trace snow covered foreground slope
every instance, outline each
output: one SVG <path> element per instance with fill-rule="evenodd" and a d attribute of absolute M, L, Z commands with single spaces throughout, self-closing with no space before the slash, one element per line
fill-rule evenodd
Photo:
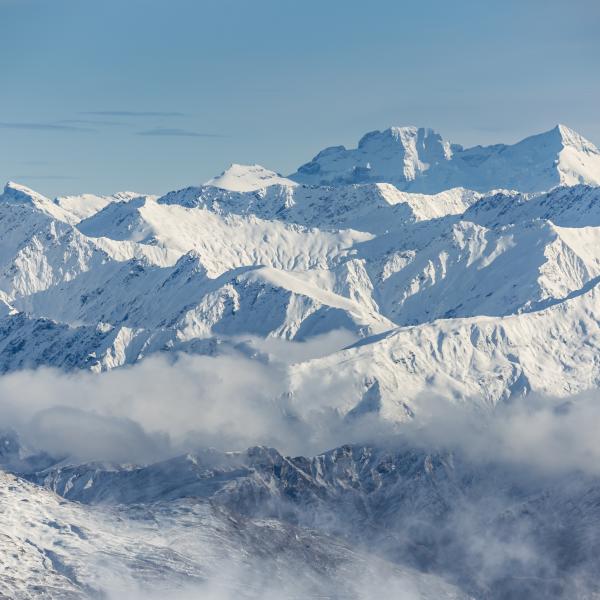
<path fill-rule="evenodd" d="M 377 599 L 381 590 L 377 584 L 363 589 L 367 582 L 385 581 L 386 589 L 415 600 L 459 600 L 468 597 L 435 576 L 421 574 L 414 569 L 398 567 L 379 559 L 358 553 L 340 540 L 271 519 L 250 519 L 206 502 L 182 499 L 176 502 L 135 505 L 111 509 L 91 509 L 68 501 L 12 475 L 0 471 L 0 597 L 21 600 L 32 598 L 81 599 L 204 598 L 211 600 L 311 597 Z"/>
<path fill-rule="evenodd" d="M 162 583 L 152 560 L 165 561 L 162 579 L 183 578 L 182 569 L 195 578 L 200 563 L 203 577 L 215 577 L 210 560 L 220 562 L 221 581 L 229 576 L 232 591 L 247 575 L 248 551 L 280 591 L 276 598 L 359 598 L 363 600 L 473 597 L 487 600 L 562 598 L 571 600 L 591 598 L 598 593 L 598 508 L 600 484 L 597 476 L 541 472 L 522 461 L 518 465 L 479 456 L 471 459 L 459 450 L 432 450 L 397 442 L 393 447 L 346 445 L 312 457 L 287 457 L 268 447 L 255 447 L 243 452 L 200 451 L 150 465 L 58 464 L 27 474 L 28 479 L 88 507 L 63 502 L 58 512 L 53 494 L 17 480 L 14 487 L 32 496 L 33 505 L 18 505 L 15 510 L 40 553 L 44 550 L 56 562 L 74 566 L 72 573 L 95 583 L 86 570 L 94 543 L 107 545 L 107 560 L 112 560 L 116 544 L 123 543 L 115 576 L 129 571 L 136 580 L 135 564 L 142 565 L 154 586 Z M 93 526 L 86 520 L 91 511 L 98 511 L 97 535 L 83 543 L 72 534 L 86 533 Z M 369 550 L 404 567 L 393 569 L 380 561 L 365 562 Z M 132 565 L 128 536 L 141 538 Z M 255 582 L 266 599 L 272 587 L 259 577 Z M 115 511 L 119 518 L 119 535 L 106 536 L 114 526 Z M 170 540 L 170 554 L 161 555 L 163 540 Z M 364 550 L 347 555 L 347 545 Z M 228 567 L 232 563 L 238 565 L 236 578 Z M 35 562 L 31 559 L 17 571 L 22 572 Z M 39 523 L 40 512 L 53 521 Z M 441 581 L 454 583 L 464 595 Z M 151 534 L 154 548 L 146 547 Z M 430 574 L 417 576 L 415 568 Z M 37 499 L 44 499 L 43 513 Z"/>
<path fill-rule="evenodd" d="M 342 413 L 376 412 L 395 422 L 418 412 L 419 396 L 426 391 L 455 400 L 471 400 L 486 406 L 529 390 L 558 395 L 599 387 L 600 377 L 597 365 L 600 259 L 600 188 L 576 181 L 595 183 L 596 148 L 563 126 L 510 147 L 479 149 L 487 158 L 478 162 L 431 134 L 409 129 L 365 136 L 360 152 L 384 153 L 389 168 L 405 165 L 411 147 L 420 153 L 410 181 L 425 181 L 438 167 L 455 173 L 443 183 L 455 186 L 432 195 L 402 191 L 390 183 L 381 183 L 392 171 L 378 170 L 363 183 L 311 186 L 298 184 L 260 167 L 235 165 L 210 184 L 174 191 L 159 198 L 128 193 L 107 197 L 81 196 L 51 200 L 18 184 L 8 184 L 0 199 L 0 373 L 38 366 L 104 371 L 132 363 L 157 352 L 217 353 L 251 338 L 304 341 L 345 328 L 359 341 L 355 347 L 288 367 L 290 398 L 316 380 L 334 390 L 343 381 L 345 392 L 315 399 Z M 463 174 L 503 175 L 492 183 L 519 188 L 511 191 L 472 191 L 463 186 L 488 189 Z M 331 160 L 341 168 L 359 151 L 350 151 L 349 157 Z M 461 156 L 461 164 L 480 165 L 468 173 L 454 162 Z M 548 191 L 525 194 L 543 185 Z"/>

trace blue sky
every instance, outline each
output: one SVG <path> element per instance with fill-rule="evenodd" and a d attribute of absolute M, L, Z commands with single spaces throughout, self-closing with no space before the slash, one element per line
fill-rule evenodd
<path fill-rule="evenodd" d="M 452 0 L 390 1 L 318 0 L 0 0 L 0 180 L 18 180 L 48 195 L 90 191 L 106 193 L 124 189 L 156 193 L 203 182 L 233 162 L 258 163 L 286 174 L 327 145 L 342 144 L 352 147 L 364 132 L 393 125 L 421 125 L 433 127 L 449 140 L 464 144 L 511 142 L 563 122 L 600 144 L 600 3 L 596 0 Z"/>

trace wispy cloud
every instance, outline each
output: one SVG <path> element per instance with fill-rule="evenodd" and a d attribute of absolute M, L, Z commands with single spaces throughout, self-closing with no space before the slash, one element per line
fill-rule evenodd
<path fill-rule="evenodd" d="M 14 179 L 19 180 L 71 180 L 75 180 L 79 179 L 79 177 L 67 175 L 54 174 L 50 175 L 36 174 L 21 174 L 14 176 Z"/>
<path fill-rule="evenodd" d="M 28 130 L 51 131 L 78 132 L 92 132 L 97 130 L 88 127 L 84 127 L 62 123 L 27 122 L 0 122 L 0 128 L 7 129 Z"/>
<path fill-rule="evenodd" d="M 216 138 L 226 137 L 224 135 L 220 134 L 201 132 L 196 132 L 191 130 L 176 128 L 157 128 L 138 132 L 138 135 L 147 136 L 161 136 L 184 137 Z"/>
<path fill-rule="evenodd" d="M 135 111 L 115 110 L 110 111 L 87 111 L 80 113 L 84 115 L 107 116 L 132 117 L 182 117 L 186 114 L 179 112 L 146 111 Z"/>
<path fill-rule="evenodd" d="M 85 119 L 70 119 L 58 121 L 58 124 L 63 124 L 79 126 L 80 125 L 103 126 L 123 126 L 127 127 L 131 126 L 130 124 L 122 121 L 99 120 Z"/>

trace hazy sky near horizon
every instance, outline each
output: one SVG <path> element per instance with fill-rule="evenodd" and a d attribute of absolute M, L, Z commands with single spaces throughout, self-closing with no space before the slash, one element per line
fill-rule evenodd
<path fill-rule="evenodd" d="M 125 189 L 153 193 L 201 183 L 233 163 L 259 163 L 286 175 L 327 145 L 343 144 L 353 147 L 364 132 L 394 125 L 432 126 L 446 138 L 464 145 L 515 141 L 563 122 L 600 145 L 600 2 L 596 0 L 452 0 L 393 1 L 315 0 L 0 0 L 0 180 L 17 180 L 50 196 L 88 191 L 107 193 Z"/>

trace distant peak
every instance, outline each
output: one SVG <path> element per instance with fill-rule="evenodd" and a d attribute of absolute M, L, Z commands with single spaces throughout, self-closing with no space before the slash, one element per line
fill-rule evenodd
<path fill-rule="evenodd" d="M 425 127 L 404 126 L 372 131 L 362 136 L 356 148 L 332 146 L 320 152 L 288 177 L 305 185 L 337 186 L 366 183 L 389 183 L 401 190 L 417 193 L 436 193 L 454 187 L 463 187 L 483 192 L 499 188 L 520 190 L 525 192 L 549 190 L 558 185 L 574 185 L 579 183 L 600 184 L 600 152 L 594 144 L 567 126 L 560 123 L 549 131 L 532 135 L 512 145 L 498 144 L 468 148 L 447 141 L 433 129 Z"/>
<path fill-rule="evenodd" d="M 205 183 L 207 185 L 231 191 L 244 192 L 253 191 L 273 185 L 295 186 L 297 184 L 275 172 L 267 169 L 258 164 L 246 165 L 232 163 L 225 171 L 218 176 Z"/>
<path fill-rule="evenodd" d="M 563 124 L 559 124 L 551 131 L 557 133 L 563 144 L 586 152 L 592 152 L 600 155 L 600 152 L 595 145 L 574 130 Z"/>
<path fill-rule="evenodd" d="M 558 123 L 555 127 L 554 129 L 558 131 L 561 135 L 566 133 L 569 134 L 576 133 L 572 129 L 565 125 L 561 123 Z"/>
<path fill-rule="evenodd" d="M 379 140 L 390 140 L 394 142 L 400 142 L 404 144 L 408 139 L 415 138 L 423 128 L 418 128 L 414 126 L 393 126 L 383 130 L 375 130 L 367 133 L 360 138 L 358 145 L 359 149 Z"/>
<path fill-rule="evenodd" d="M 145 194 L 140 193 L 131 191 L 121 191 L 114 193 L 111 197 L 119 201 L 126 201 L 138 198 L 145 197 Z"/>
<path fill-rule="evenodd" d="M 5 186 L 2 198 L 9 201 L 30 202 L 51 202 L 47 198 L 24 185 L 11 181 L 9 181 Z"/>
<path fill-rule="evenodd" d="M 388 138 L 398 141 L 403 141 L 416 138 L 427 138 L 431 137 L 441 139 L 441 135 L 433 129 L 428 127 L 404 126 L 392 126 L 383 130 L 375 130 L 367 133 L 359 140 L 358 147 L 360 148 L 366 141 L 379 138 L 381 139 Z"/>
<path fill-rule="evenodd" d="M 4 191 L 6 193 L 8 193 L 14 191 L 24 192 L 28 192 L 33 193 L 33 191 L 25 186 L 21 184 L 19 184 L 13 181 L 9 181 L 5 184 Z"/>

